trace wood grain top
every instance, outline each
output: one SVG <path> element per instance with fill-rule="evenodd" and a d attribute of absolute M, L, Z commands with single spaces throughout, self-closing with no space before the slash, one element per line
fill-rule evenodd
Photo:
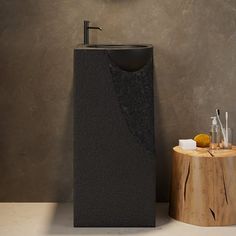
<path fill-rule="evenodd" d="M 234 147 L 231 149 L 226 150 L 226 149 L 213 150 L 209 150 L 209 148 L 199 148 L 199 147 L 195 150 L 185 150 L 178 146 L 176 146 L 172 149 L 176 152 L 181 154 L 190 156 L 195 157 L 222 157 L 220 158 L 227 157 L 236 157 L 236 146 L 232 146 Z"/>

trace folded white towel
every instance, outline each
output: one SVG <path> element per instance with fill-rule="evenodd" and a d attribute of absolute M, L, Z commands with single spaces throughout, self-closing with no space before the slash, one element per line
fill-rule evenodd
<path fill-rule="evenodd" d="M 187 150 L 192 150 L 196 149 L 196 141 L 195 141 L 192 139 L 179 139 L 179 145 L 182 149 Z"/>

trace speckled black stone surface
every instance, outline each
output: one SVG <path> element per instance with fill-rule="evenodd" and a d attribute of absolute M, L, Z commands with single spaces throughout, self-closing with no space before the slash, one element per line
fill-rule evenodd
<path fill-rule="evenodd" d="M 112 76 L 111 76 L 115 90 L 117 95 L 121 110 L 126 120 L 129 130 L 146 149 L 148 151 L 154 153 L 154 124 L 153 115 L 154 111 L 153 96 L 153 80 L 152 59 L 150 59 L 145 66 L 141 69 L 135 72 L 129 72 L 122 70 L 116 65 L 114 63 L 110 63 L 109 66 Z"/>
<path fill-rule="evenodd" d="M 135 72 L 127 72 L 120 69 L 110 61 L 106 50 L 87 50 L 77 48 L 74 55 L 74 80 L 75 84 L 74 107 L 74 227 L 148 227 L 155 226 L 156 167 L 156 162 L 154 154 L 153 113 L 153 83 L 152 78 L 153 68 L 151 58 L 143 68 Z"/>

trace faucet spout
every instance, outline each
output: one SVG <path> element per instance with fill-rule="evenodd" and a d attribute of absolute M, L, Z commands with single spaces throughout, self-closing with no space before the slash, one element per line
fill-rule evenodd
<path fill-rule="evenodd" d="M 97 29 L 101 31 L 102 31 L 102 28 L 100 27 L 92 27 L 90 26 L 87 28 L 92 29 Z"/>
<path fill-rule="evenodd" d="M 86 20 L 84 22 L 84 42 L 85 46 L 87 44 L 89 44 L 89 30 L 92 29 L 97 29 L 101 31 L 102 31 L 102 28 L 94 26 L 89 26 L 89 24 L 90 22 Z"/>

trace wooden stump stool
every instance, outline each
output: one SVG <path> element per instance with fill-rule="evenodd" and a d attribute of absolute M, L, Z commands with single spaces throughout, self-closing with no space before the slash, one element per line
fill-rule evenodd
<path fill-rule="evenodd" d="M 187 151 L 177 146 L 173 148 L 172 169 L 171 195 L 170 198 L 170 208 L 169 215 L 177 220 L 196 225 L 205 226 L 219 226 L 236 224 L 236 146 L 231 150 L 218 150 L 209 152 L 208 149 L 202 148 L 198 148 L 193 151 Z"/>

